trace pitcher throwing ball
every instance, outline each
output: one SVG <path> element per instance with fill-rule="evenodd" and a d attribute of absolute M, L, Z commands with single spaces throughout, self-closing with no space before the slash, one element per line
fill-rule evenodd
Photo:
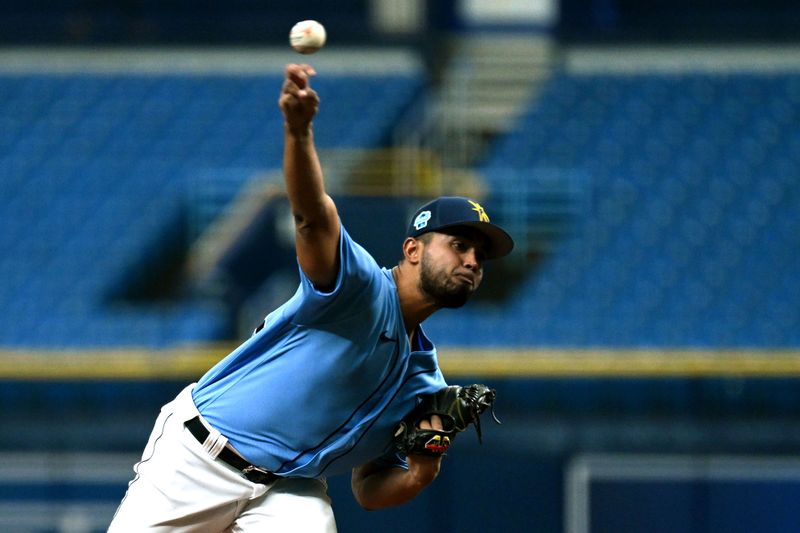
<path fill-rule="evenodd" d="M 110 531 L 211 532 L 331 532 L 337 529 L 326 487 L 326 476 L 351 471 L 353 496 L 364 509 L 377 509 L 399 505 L 415 497 L 436 478 L 453 431 L 447 414 L 439 411 L 419 411 L 418 404 L 448 386 L 437 364 L 436 349 L 419 325 L 437 309 L 462 307 L 481 284 L 484 262 L 507 255 L 513 248 L 511 236 L 494 224 L 479 203 L 462 197 L 441 197 L 421 206 L 411 219 L 398 265 L 384 269 L 346 233 L 333 200 L 326 192 L 313 137 L 312 123 L 320 103 L 309 81 L 315 72 L 309 65 L 288 65 L 279 100 L 284 119 L 284 168 L 287 196 L 293 213 L 300 284 L 294 296 L 268 316 L 251 337 L 162 408 L 134 476 L 110 526 Z M 495 393 L 480 386 L 451 392 L 463 405 L 451 412 L 468 413 L 458 431 L 491 403 Z M 417 447 L 413 442 L 400 446 L 398 439 L 409 439 L 409 425 L 428 441 Z M 410 414 L 422 412 L 422 419 L 409 422 Z"/>

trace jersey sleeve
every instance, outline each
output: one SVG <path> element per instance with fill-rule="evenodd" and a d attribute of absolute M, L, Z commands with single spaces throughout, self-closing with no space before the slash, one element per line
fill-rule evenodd
<path fill-rule="evenodd" d="M 387 452 L 375 460 L 376 463 L 382 466 L 389 467 L 395 467 L 407 470 L 408 468 L 408 464 L 404 454 L 398 450 L 392 449 Z"/>
<path fill-rule="evenodd" d="M 385 289 L 382 279 L 383 275 L 379 266 L 370 254 L 350 237 L 344 226 L 340 224 L 339 253 L 339 267 L 334 287 L 330 291 L 324 292 L 317 289 L 300 267 L 299 269 L 300 281 L 299 293 L 302 301 L 295 316 L 296 324 L 317 324 L 342 320 L 364 311 L 381 298 L 381 291 Z"/>

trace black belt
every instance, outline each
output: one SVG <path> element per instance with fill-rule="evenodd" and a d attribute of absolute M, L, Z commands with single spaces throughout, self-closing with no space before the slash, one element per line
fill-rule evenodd
<path fill-rule="evenodd" d="M 254 483 L 269 484 L 280 478 L 273 473 L 260 468 L 248 462 L 230 449 L 225 446 L 216 458 L 221 461 L 238 470 L 249 480 Z M 210 433 L 208 429 L 204 426 L 199 417 L 194 418 L 185 422 L 185 426 L 201 445 L 205 442 Z"/>

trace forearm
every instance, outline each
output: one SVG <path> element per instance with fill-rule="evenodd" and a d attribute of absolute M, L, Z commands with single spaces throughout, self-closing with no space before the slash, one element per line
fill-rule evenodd
<path fill-rule="evenodd" d="M 355 498 L 362 507 L 373 510 L 396 506 L 406 503 L 414 498 L 436 479 L 440 468 L 441 458 L 429 458 L 425 457 L 409 463 L 409 470 L 396 467 L 381 466 L 375 463 L 369 463 L 354 469 L 352 477 L 352 490 Z"/>
<path fill-rule="evenodd" d="M 332 202 L 325 190 L 324 179 L 320 163 L 314 143 L 313 131 L 310 126 L 293 130 L 287 123 L 284 128 L 284 153 L 283 168 L 287 193 L 298 230 L 302 230 L 316 224 L 331 224 L 331 214 Z"/>

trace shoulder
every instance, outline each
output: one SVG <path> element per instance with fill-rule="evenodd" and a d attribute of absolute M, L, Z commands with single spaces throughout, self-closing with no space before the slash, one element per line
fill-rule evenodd
<path fill-rule="evenodd" d="M 335 282 L 330 290 L 323 291 L 316 288 L 310 280 L 300 271 L 301 280 L 300 297 L 302 301 L 301 306 L 305 311 L 301 313 L 304 317 L 310 313 L 317 317 L 328 316 L 331 311 L 335 310 L 339 313 L 349 314 L 369 312 L 369 308 L 376 311 L 386 304 L 387 300 L 393 296 L 395 289 L 386 270 L 380 267 L 372 256 L 342 228 L 339 246 L 340 262 Z"/>
<path fill-rule="evenodd" d="M 368 251 L 351 237 L 343 225 L 340 232 L 339 254 L 339 270 L 334 290 L 331 292 L 353 290 L 363 290 L 368 286 L 381 284 L 383 277 L 383 270 Z"/>

